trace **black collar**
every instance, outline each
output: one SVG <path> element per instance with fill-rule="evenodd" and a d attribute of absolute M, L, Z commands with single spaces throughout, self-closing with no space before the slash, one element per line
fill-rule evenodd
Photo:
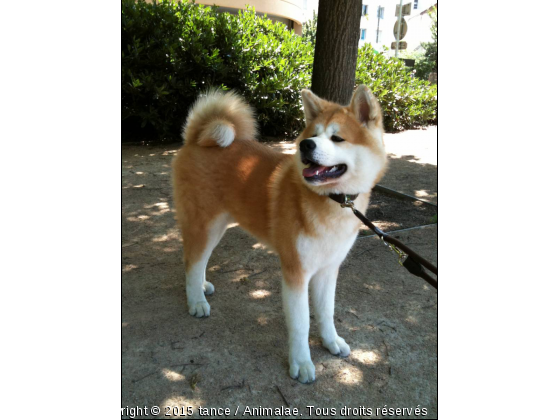
<path fill-rule="evenodd" d="M 329 194 L 329 198 L 330 198 L 340 204 L 344 204 L 348 202 L 352 202 L 357 198 L 359 194 L 352 195 L 340 194 Z"/>

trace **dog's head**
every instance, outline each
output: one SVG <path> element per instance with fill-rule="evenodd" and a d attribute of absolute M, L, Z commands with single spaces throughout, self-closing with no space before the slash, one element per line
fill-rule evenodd
<path fill-rule="evenodd" d="M 305 184 L 318 194 L 327 195 L 332 193 L 355 194 L 369 192 L 384 173 L 387 162 L 383 139 L 383 116 L 379 103 L 366 86 L 360 85 L 355 92 L 349 106 L 345 107 L 321 99 L 308 90 L 303 90 L 302 95 L 306 124 L 306 128 L 297 140 L 297 167 Z"/>

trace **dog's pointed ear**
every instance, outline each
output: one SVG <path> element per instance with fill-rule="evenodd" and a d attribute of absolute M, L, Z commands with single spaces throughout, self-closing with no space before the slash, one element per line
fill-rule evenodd
<path fill-rule="evenodd" d="M 324 101 L 307 89 L 302 89 L 301 94 L 303 104 L 306 123 L 308 125 L 320 114 L 322 110 L 324 105 Z"/>
<path fill-rule="evenodd" d="M 368 126 L 372 123 L 373 126 L 379 126 L 382 122 L 382 111 L 378 101 L 366 85 L 359 85 L 354 94 L 351 101 L 350 108 L 360 123 Z"/>

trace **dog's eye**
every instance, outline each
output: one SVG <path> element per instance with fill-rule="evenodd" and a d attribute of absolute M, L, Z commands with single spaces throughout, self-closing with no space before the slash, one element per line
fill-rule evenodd
<path fill-rule="evenodd" d="M 338 136 L 334 135 L 331 138 L 332 141 L 337 142 L 341 142 L 345 141 L 344 139 Z"/>

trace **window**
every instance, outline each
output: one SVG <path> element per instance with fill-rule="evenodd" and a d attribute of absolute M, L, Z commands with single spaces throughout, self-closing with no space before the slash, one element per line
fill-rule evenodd
<path fill-rule="evenodd" d="M 419 0 L 414 0 L 414 4 L 413 9 L 418 9 L 418 6 Z"/>
<path fill-rule="evenodd" d="M 382 32 L 381 30 L 377 30 L 376 39 L 376 43 L 381 43 L 382 41 Z"/>
<path fill-rule="evenodd" d="M 384 17 L 384 7 L 379 6 L 378 9 L 378 16 L 376 16 L 380 19 L 383 19 Z"/>
<path fill-rule="evenodd" d="M 362 16 L 366 16 L 368 13 L 368 5 L 362 5 Z"/>
<path fill-rule="evenodd" d="M 360 39 L 363 40 L 365 40 L 366 36 L 366 29 L 361 29 L 361 35 Z"/>

